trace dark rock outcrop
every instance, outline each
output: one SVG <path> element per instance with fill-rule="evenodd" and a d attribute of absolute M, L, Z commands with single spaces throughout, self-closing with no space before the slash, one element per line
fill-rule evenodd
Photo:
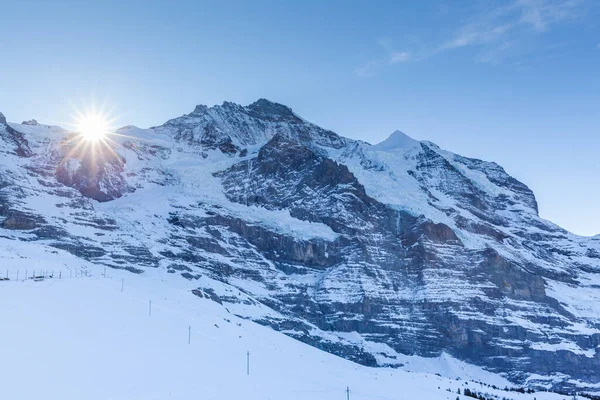
<path fill-rule="evenodd" d="M 83 196 L 102 202 L 109 201 L 120 197 L 125 193 L 132 190 L 128 185 L 123 175 L 125 160 L 119 156 L 104 142 L 84 144 L 84 148 L 67 153 L 56 169 L 56 180 L 65 185 L 77 189 Z"/>
<path fill-rule="evenodd" d="M 0 223 L 0 227 L 5 229 L 16 230 L 32 230 L 36 228 L 43 220 L 43 219 L 37 216 L 18 211 L 10 211 L 6 214 L 6 218 Z"/>

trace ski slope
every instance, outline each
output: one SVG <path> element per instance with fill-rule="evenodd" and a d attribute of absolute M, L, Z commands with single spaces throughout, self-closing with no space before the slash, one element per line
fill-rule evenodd
<path fill-rule="evenodd" d="M 220 304 L 191 294 L 192 283 L 174 277 L 166 286 L 164 275 L 147 273 L 142 276 L 109 269 L 105 278 L 102 268 L 90 264 L 83 267 L 91 277 L 69 278 L 67 263 L 63 263 L 62 279 L 47 279 L 42 282 L 15 280 L 0 282 L 0 341 L 2 345 L 0 368 L 0 399 L 112 400 L 191 399 L 243 399 L 247 400 L 284 399 L 346 399 L 348 386 L 351 400 L 434 399 L 457 399 L 457 388 L 465 388 L 514 399 L 560 399 L 565 397 L 549 393 L 523 394 L 493 390 L 465 380 L 472 378 L 503 386 L 508 383 L 502 378 L 446 357 L 435 359 L 414 359 L 411 364 L 418 373 L 397 369 L 364 367 L 299 342 L 273 330 L 233 316 Z M 250 355 L 249 371 L 247 375 L 247 351 Z M 445 377 L 435 375 L 436 369 Z"/>

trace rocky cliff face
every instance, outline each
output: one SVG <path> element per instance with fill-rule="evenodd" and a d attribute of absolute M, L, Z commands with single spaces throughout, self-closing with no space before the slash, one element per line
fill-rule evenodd
<path fill-rule="evenodd" d="M 211 298 L 234 312 L 325 350 L 367 365 L 402 366 L 406 355 L 436 356 L 443 352 L 510 377 L 516 382 L 560 388 L 591 387 L 600 381 L 600 236 L 582 239 L 538 217 L 536 199 L 531 190 L 494 163 L 462 157 L 396 132 L 379 146 L 350 140 L 303 120 L 288 107 L 262 99 L 246 107 L 230 103 L 215 107 L 197 106 L 193 112 L 147 130 L 125 126 L 101 148 L 82 148 L 70 132 L 38 124 L 8 124 L 0 117 L 0 227 L 4 239 L 34 241 L 97 263 L 142 274 L 150 268 L 196 282 L 195 295 Z"/>
<path fill-rule="evenodd" d="M 60 160 L 56 169 L 56 180 L 63 185 L 77 189 L 84 197 L 103 202 L 113 200 L 132 190 L 128 185 L 123 175 L 126 160 L 114 151 L 110 142 L 89 142 L 84 139 L 75 139 L 71 138 L 68 143 L 64 143 L 57 147 L 53 160 Z"/>

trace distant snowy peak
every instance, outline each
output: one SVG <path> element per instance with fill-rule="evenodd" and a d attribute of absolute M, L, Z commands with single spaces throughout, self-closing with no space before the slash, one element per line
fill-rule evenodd
<path fill-rule="evenodd" d="M 373 146 L 376 150 L 393 150 L 401 148 L 406 149 L 412 148 L 418 146 L 420 142 L 414 139 L 402 132 L 398 130 L 396 130 L 385 140 Z"/>
<path fill-rule="evenodd" d="M 6 124 L 21 135 L 30 142 L 39 144 L 44 142 L 49 139 L 52 140 L 60 141 L 70 134 L 69 131 L 59 126 L 41 124 L 34 120 L 26 121 L 20 124 L 10 122 Z"/>
<path fill-rule="evenodd" d="M 197 105 L 193 112 L 183 116 L 194 117 L 204 116 L 215 111 L 224 111 L 230 113 L 241 113 L 256 118 L 272 121 L 302 122 L 303 120 L 293 113 L 292 109 L 284 105 L 262 98 L 245 107 L 235 103 L 226 101 L 220 106 L 209 107 L 205 105 Z"/>
<path fill-rule="evenodd" d="M 285 121 L 290 122 L 301 123 L 304 121 L 294 113 L 291 108 L 281 104 L 272 102 L 266 99 L 262 98 L 246 107 L 246 108 L 251 115 L 261 118 L 273 121 Z"/>
<path fill-rule="evenodd" d="M 255 102 L 247 106 L 243 106 L 239 104 L 227 101 L 224 102 L 220 105 L 209 106 L 201 104 L 197 105 L 191 113 L 169 120 L 164 124 L 177 124 L 186 121 L 195 120 L 197 121 L 206 118 L 213 118 L 217 115 L 222 115 L 242 114 L 259 119 L 274 121 L 291 121 L 302 122 L 302 120 L 287 106 L 264 99 L 260 99 Z"/>
<path fill-rule="evenodd" d="M 119 134 L 127 133 L 132 131 L 139 130 L 140 128 L 134 125 L 126 125 L 122 127 L 117 129 L 115 132 Z"/>
<path fill-rule="evenodd" d="M 5 117 L 3 113 L 0 112 L 0 124 L 2 124 L 6 125 L 7 122 Z"/>
<path fill-rule="evenodd" d="M 266 144 L 275 134 L 280 134 L 298 142 L 339 149 L 345 146 L 349 140 L 302 119 L 287 106 L 264 99 L 259 100 L 247 106 L 243 106 L 230 102 L 225 102 L 221 105 L 210 107 L 203 105 L 196 106 L 193 112 L 170 120 L 161 126 L 150 128 L 156 131 L 167 133 L 176 140 L 204 150 L 220 150 L 226 154 L 232 155 L 242 151 L 247 147 Z"/>

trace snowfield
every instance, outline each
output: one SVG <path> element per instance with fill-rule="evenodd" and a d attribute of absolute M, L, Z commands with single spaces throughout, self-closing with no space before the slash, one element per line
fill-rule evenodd
<path fill-rule="evenodd" d="M 109 269 L 106 278 L 102 267 L 82 263 L 71 256 L 61 253 L 46 255 L 46 266 L 55 271 L 54 278 L 38 282 L 23 279 L 23 271 L 16 282 L 16 269 L 7 270 L 13 280 L 0 282 L 0 341 L 2 345 L 0 398 L 13 400 L 40 399 L 134 400 L 199 398 L 204 399 L 345 399 L 347 386 L 352 399 L 469 399 L 455 392 L 464 388 L 514 399 L 560 399 L 565 397 L 549 393 L 523 394 L 495 390 L 468 381 L 473 378 L 503 387 L 510 384 L 503 378 L 445 356 L 435 359 L 407 357 L 407 367 L 414 370 L 364 367 L 299 342 L 273 330 L 233 316 L 225 307 L 211 300 L 194 296 L 191 292 L 193 284 L 173 276 L 165 286 L 165 275 L 147 273 L 141 276 Z M 12 261 L 21 260 L 19 268 L 31 265 L 28 257 L 17 255 Z M 250 355 L 250 375 L 247 374 L 247 351 Z M 4 251 L 6 242 L 0 241 Z"/>

